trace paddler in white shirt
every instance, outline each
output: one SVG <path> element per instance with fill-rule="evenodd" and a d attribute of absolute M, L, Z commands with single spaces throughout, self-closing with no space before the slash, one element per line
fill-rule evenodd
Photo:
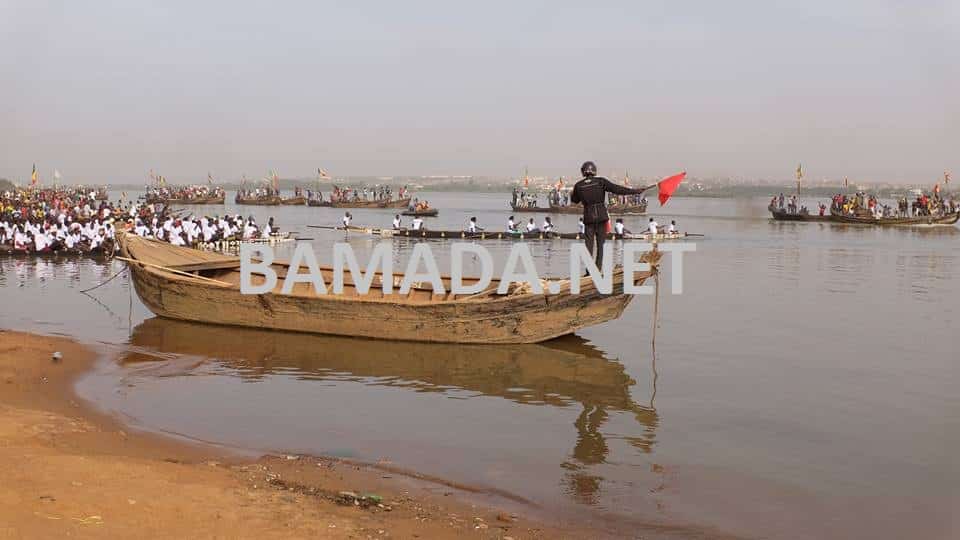
<path fill-rule="evenodd" d="M 401 229 L 401 225 L 402 223 L 400 214 L 396 214 L 394 219 L 393 220 L 393 230 L 397 230 Z"/>
<path fill-rule="evenodd" d="M 676 228 L 676 224 L 675 220 L 672 220 L 669 226 L 668 225 L 667 233 L 672 234 L 676 233 L 677 232 Z"/>
<path fill-rule="evenodd" d="M 476 217 L 471 217 L 468 226 L 468 233 L 476 233 L 484 230 L 478 226 Z"/>
<path fill-rule="evenodd" d="M 649 221 L 648 227 L 648 231 L 650 234 L 655 236 L 658 232 L 658 223 L 651 217 Z"/>
<path fill-rule="evenodd" d="M 424 230 L 423 229 L 423 220 L 421 217 L 417 216 L 412 221 L 412 229 L 416 231 Z"/>
<path fill-rule="evenodd" d="M 349 212 L 345 212 L 345 213 L 342 219 L 342 223 L 344 228 L 349 228 L 350 224 L 352 220 L 352 216 Z"/>

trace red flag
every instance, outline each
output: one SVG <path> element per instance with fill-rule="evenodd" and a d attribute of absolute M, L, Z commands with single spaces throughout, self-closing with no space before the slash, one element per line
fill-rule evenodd
<path fill-rule="evenodd" d="M 658 183 L 659 199 L 662 207 L 667 202 L 681 182 L 685 179 L 686 173 L 682 172 L 680 173 L 666 178 Z"/>

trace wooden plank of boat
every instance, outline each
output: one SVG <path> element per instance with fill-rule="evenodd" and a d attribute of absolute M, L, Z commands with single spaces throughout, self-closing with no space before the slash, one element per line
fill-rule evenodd
<path fill-rule="evenodd" d="M 305 205 L 307 200 L 305 196 L 294 196 L 296 197 L 285 198 L 281 199 L 280 204 L 283 205 Z"/>
<path fill-rule="evenodd" d="M 554 295 L 536 294 L 514 283 L 503 296 L 490 289 L 482 295 L 456 295 L 433 290 L 429 283 L 415 284 L 408 294 L 385 293 L 380 275 L 375 276 L 368 294 L 360 296 L 353 283 L 346 283 L 341 294 L 316 295 L 309 283 L 298 283 L 290 294 L 282 294 L 282 278 L 271 292 L 260 295 L 240 294 L 240 263 L 237 259 L 119 233 L 122 256 L 132 260 L 130 271 L 136 292 L 146 306 L 158 316 L 196 322 L 358 337 L 412 341 L 491 344 L 541 342 L 619 317 L 634 296 L 623 293 L 624 273 L 619 266 L 613 274 L 613 294 L 600 294 L 590 278 L 581 278 L 581 294 L 573 295 L 568 280 L 557 280 L 561 292 Z M 179 273 L 184 265 L 231 261 L 235 266 L 201 271 L 201 278 L 232 284 L 228 287 Z M 654 269 L 634 274 L 634 282 L 639 285 L 655 273 L 662 253 L 654 251 L 642 256 Z M 279 262 L 271 265 L 277 273 L 284 275 L 290 266 Z M 323 268 L 325 283 L 332 283 L 332 269 Z M 254 283 L 262 282 L 261 276 L 254 276 Z M 394 283 L 398 283 L 400 276 L 394 276 Z M 477 282 L 466 278 L 466 284 Z"/>
<path fill-rule="evenodd" d="M 960 220 L 960 212 L 954 212 L 954 213 L 936 216 L 889 217 L 879 218 L 870 217 L 852 216 L 840 214 L 831 214 L 831 220 L 838 223 L 865 225 L 888 226 L 908 226 L 931 225 L 952 225 L 956 223 Z"/>

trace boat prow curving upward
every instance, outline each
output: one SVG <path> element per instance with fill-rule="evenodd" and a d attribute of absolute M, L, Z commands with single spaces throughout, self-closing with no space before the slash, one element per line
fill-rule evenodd
<path fill-rule="evenodd" d="M 297 283 L 288 295 L 280 290 L 290 265 L 279 261 L 271 266 L 280 278 L 272 291 L 259 295 L 245 295 L 240 292 L 240 259 L 181 247 L 121 233 L 118 237 L 122 255 L 128 259 L 135 290 L 145 305 L 158 316 L 196 322 L 346 336 L 411 341 L 460 343 L 536 343 L 572 333 L 580 329 L 618 318 L 634 296 L 624 292 L 624 274 L 621 267 L 614 270 L 612 294 L 600 293 L 590 278 L 580 278 L 581 293 L 572 294 L 569 280 L 557 280 L 559 294 L 535 294 L 524 285 L 512 284 L 504 295 L 498 293 L 499 280 L 495 279 L 479 293 L 467 295 L 436 291 L 428 284 L 417 283 L 407 294 L 385 293 L 380 273 L 374 276 L 368 294 L 362 296 L 346 275 L 343 293 L 316 294 L 309 283 Z M 649 271 L 635 273 L 632 278 L 637 286 L 656 273 L 661 253 L 654 250 L 641 257 L 652 266 Z M 325 283 L 333 283 L 333 269 L 321 268 Z M 476 279 L 464 278 L 464 286 L 477 283 Z M 254 284 L 263 283 L 262 276 L 254 275 Z M 444 278 L 444 288 L 449 289 L 450 278 Z M 400 276 L 394 276 L 395 287 L 400 281 Z"/>

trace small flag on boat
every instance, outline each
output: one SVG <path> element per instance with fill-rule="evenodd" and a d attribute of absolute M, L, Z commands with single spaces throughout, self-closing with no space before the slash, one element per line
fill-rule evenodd
<path fill-rule="evenodd" d="M 524 178 L 523 176 L 524 187 L 529 187 L 529 180 L 528 169 L 525 168 Z"/>
<path fill-rule="evenodd" d="M 34 163 L 31 175 L 31 185 L 36 185 L 38 181 L 38 173 L 36 167 Z"/>
<path fill-rule="evenodd" d="M 803 178 L 802 164 L 798 164 L 798 166 L 796 172 L 796 176 L 798 181 L 799 181 Z"/>
<path fill-rule="evenodd" d="M 326 178 L 324 179 L 330 178 L 327 172 L 324 170 L 320 168 L 318 168 L 318 174 L 320 178 Z"/>
<path fill-rule="evenodd" d="M 561 190 L 564 186 L 563 178 L 561 176 L 558 181 L 556 186 L 558 191 Z"/>
<path fill-rule="evenodd" d="M 844 186 L 846 189 L 849 185 L 848 177 L 844 177 Z"/>
<path fill-rule="evenodd" d="M 666 178 L 657 184 L 659 192 L 658 197 L 662 207 L 666 203 L 673 194 L 679 185 L 685 178 L 686 172 L 682 172 L 680 173 Z"/>
<path fill-rule="evenodd" d="M 211 173 L 209 171 L 208 173 L 208 177 L 207 179 L 209 184 L 212 184 L 213 182 L 213 178 Z"/>

